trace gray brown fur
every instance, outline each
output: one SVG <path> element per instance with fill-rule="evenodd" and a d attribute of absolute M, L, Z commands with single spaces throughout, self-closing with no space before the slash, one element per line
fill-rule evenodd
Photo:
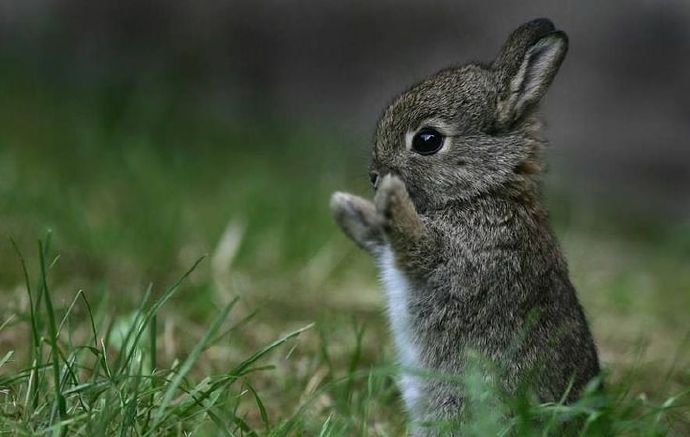
<path fill-rule="evenodd" d="M 509 392 L 515 391 L 523 378 L 532 370 L 531 388 L 542 401 L 557 401 L 573 381 L 570 398 L 574 399 L 588 381 L 599 373 L 597 352 L 584 315 L 569 278 L 567 266 L 541 200 L 542 151 L 544 144 L 534 112 L 566 55 L 568 42 L 565 33 L 556 30 L 549 20 L 539 18 L 514 30 L 494 62 L 486 65 L 473 64 L 445 69 L 404 92 L 385 110 L 377 126 L 370 170 L 377 186 L 374 202 L 349 194 L 335 193 L 330 204 L 337 222 L 349 237 L 376 257 L 387 244 L 393 252 L 397 268 L 404 273 L 412 287 L 406 303 L 422 368 L 458 374 L 465 368 L 467 350 L 476 351 L 506 369 L 499 384 Z M 463 407 L 463 394 L 456 384 L 430 379 L 423 384 L 423 401 L 409 414 L 417 421 L 455 418 Z M 441 152 L 427 157 L 406 149 L 406 136 L 426 124 L 443 129 L 448 141 Z"/>

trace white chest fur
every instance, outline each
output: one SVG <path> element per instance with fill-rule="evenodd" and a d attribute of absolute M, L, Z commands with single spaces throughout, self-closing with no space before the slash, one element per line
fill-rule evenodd
<path fill-rule="evenodd" d="M 405 368 L 420 368 L 419 356 L 412 332 L 411 321 L 408 304 L 410 285 L 408 280 L 403 273 L 396 267 L 393 251 L 386 245 L 379 257 L 379 264 L 381 277 L 385 290 L 387 301 L 387 311 L 395 345 L 400 363 Z M 421 394 L 420 380 L 403 369 L 399 379 L 399 385 L 408 411 L 414 411 Z"/>

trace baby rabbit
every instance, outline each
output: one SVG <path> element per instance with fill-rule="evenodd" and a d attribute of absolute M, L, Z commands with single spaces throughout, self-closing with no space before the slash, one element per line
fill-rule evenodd
<path fill-rule="evenodd" d="M 567 266 L 541 201 L 542 140 L 534 113 L 566 55 L 569 39 L 547 19 L 536 19 L 515 29 L 492 64 L 473 64 L 445 69 L 407 90 L 393 101 L 378 121 L 369 172 L 376 192 L 373 203 L 360 197 L 336 191 L 330 203 L 336 222 L 353 241 L 373 255 L 379 266 L 386 293 L 390 323 L 399 359 L 403 367 L 461 375 L 468 364 L 468 351 L 481 355 L 503 370 L 497 382 L 508 393 L 515 393 L 525 381 L 540 401 L 558 401 L 567 391 L 569 400 L 575 399 L 589 380 L 599 373 L 597 353 L 588 325 L 569 278 Z M 403 371 L 398 384 L 413 422 L 456 420 L 464 407 L 462 386 L 445 378 L 430 378 Z"/>

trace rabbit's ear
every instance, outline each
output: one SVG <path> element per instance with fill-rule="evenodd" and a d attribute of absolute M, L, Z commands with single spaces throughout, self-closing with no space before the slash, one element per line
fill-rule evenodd
<path fill-rule="evenodd" d="M 552 82 L 567 52 L 568 44 L 567 35 L 561 31 L 554 31 L 553 25 L 549 20 L 539 19 L 526 24 L 517 29 L 511 36 L 494 63 L 493 68 L 498 72 L 502 90 L 499 97 L 498 108 L 498 124 L 504 127 L 508 127 L 523 116 L 539 102 Z"/>
<path fill-rule="evenodd" d="M 539 18 L 526 23 L 514 30 L 508 38 L 493 63 L 493 68 L 500 70 L 512 76 L 516 73 L 528 50 L 532 46 L 540 39 L 556 30 L 554 24 L 549 20 L 545 18 Z"/>

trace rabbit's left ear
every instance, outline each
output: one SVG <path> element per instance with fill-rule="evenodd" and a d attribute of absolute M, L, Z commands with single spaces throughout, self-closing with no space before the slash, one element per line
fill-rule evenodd
<path fill-rule="evenodd" d="M 553 31 L 541 37 L 527 47 L 522 58 L 517 60 L 513 65 L 493 65 L 498 69 L 501 76 L 503 90 L 500 95 L 498 103 L 498 124 L 506 128 L 510 126 L 532 110 L 544 95 L 552 82 L 567 52 L 568 46 L 568 37 L 563 31 Z"/>

